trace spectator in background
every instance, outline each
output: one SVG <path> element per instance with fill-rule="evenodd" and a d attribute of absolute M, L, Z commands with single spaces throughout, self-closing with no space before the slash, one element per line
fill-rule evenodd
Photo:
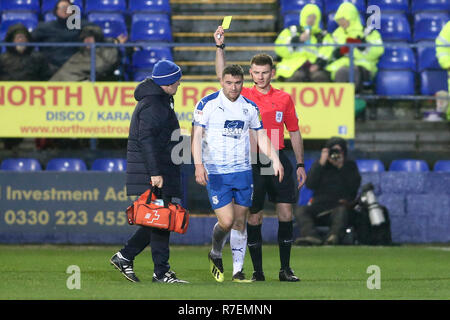
<path fill-rule="evenodd" d="M 16 46 L 9 46 L 6 48 L 6 52 L 0 55 L 0 81 L 45 81 L 49 79 L 51 75 L 48 63 L 45 57 L 40 52 L 34 51 L 34 47 L 20 45 L 31 41 L 31 35 L 25 26 L 21 24 L 17 24 L 9 27 L 5 37 L 5 42 L 10 43 L 16 43 Z M 21 138 L 7 138 L 3 140 L 5 149 L 12 149 L 20 144 L 24 140 Z"/>
<path fill-rule="evenodd" d="M 50 71 L 48 62 L 42 53 L 35 51 L 34 47 L 19 45 L 22 43 L 26 43 L 31 41 L 31 35 L 25 26 L 21 24 L 17 24 L 9 27 L 5 37 L 5 42 L 10 43 L 16 43 L 16 46 L 10 46 L 6 48 L 6 52 L 0 55 L 0 81 L 47 81 L 50 77 Z"/>
<path fill-rule="evenodd" d="M 332 37 L 336 44 L 341 44 L 341 47 L 334 47 L 333 58 L 325 69 L 331 73 L 331 79 L 336 82 L 348 82 L 350 70 L 349 47 L 344 45 L 348 43 L 359 43 L 382 44 L 382 39 L 380 33 L 371 26 L 368 27 L 364 30 L 360 20 L 360 16 L 356 7 L 351 2 L 345 2 L 340 5 L 335 15 L 334 20 L 338 23 L 339 27 L 333 32 Z M 355 89 L 358 93 L 363 87 L 363 83 L 374 77 L 377 71 L 377 64 L 380 57 L 384 52 L 384 48 L 380 46 L 367 46 L 365 47 L 359 47 L 353 50 L 354 64 L 355 68 L 354 73 Z"/>
<path fill-rule="evenodd" d="M 82 47 L 53 75 L 50 81 L 87 81 L 90 79 L 91 67 L 91 49 L 89 45 Z M 96 81 L 112 81 L 117 80 L 114 73 L 120 61 L 120 54 L 118 48 L 112 47 L 96 47 Z M 102 29 L 98 26 L 94 25 L 84 26 L 79 38 L 86 44 L 95 43 L 93 42 L 101 43 L 105 41 Z M 127 36 L 121 36 L 115 41 L 123 43 L 127 40 Z M 108 42 L 113 40 L 107 39 Z"/>
<path fill-rule="evenodd" d="M 450 96 L 450 47 L 436 47 L 436 56 L 441 67 L 445 70 L 447 70 L 448 80 L 448 90 Z M 450 21 L 448 21 L 439 34 L 435 41 L 436 45 L 450 45 Z M 447 105 L 446 116 L 447 120 L 450 120 L 450 102 L 448 101 Z"/>
<path fill-rule="evenodd" d="M 322 244 L 322 240 L 315 228 L 316 225 L 326 225 L 331 227 L 324 243 L 330 245 L 339 244 L 349 220 L 350 213 L 356 204 L 355 200 L 357 195 L 361 180 L 358 168 L 355 162 L 351 160 L 347 160 L 347 145 L 345 140 L 339 137 L 331 137 L 327 142 L 321 153 L 320 159 L 313 164 L 308 174 L 306 181 L 306 186 L 313 191 L 313 198 L 310 205 L 298 207 L 295 213 L 296 219 L 300 229 L 300 237 L 295 240 L 295 244 L 310 244 L 317 245 Z"/>
<path fill-rule="evenodd" d="M 73 14 L 68 8 L 72 5 L 69 0 L 60 0 L 55 4 L 54 13 L 57 19 L 53 21 L 44 22 L 40 22 L 37 27 L 32 33 L 33 41 L 36 42 L 44 42 L 48 43 L 57 42 L 79 42 L 79 38 L 81 29 L 69 29 L 67 26 L 67 20 Z M 73 55 L 78 51 L 78 47 L 53 46 L 51 47 L 41 47 L 40 50 L 48 59 L 51 67 L 51 73 L 53 74 Z M 83 20 L 81 20 L 81 28 L 87 23 Z"/>
<path fill-rule="evenodd" d="M 297 82 L 305 82 L 309 81 L 316 82 L 329 82 L 330 78 L 329 73 L 324 70 L 328 59 L 331 55 L 333 47 L 308 47 L 300 46 L 296 47 L 288 46 L 278 46 L 274 48 L 276 53 L 282 60 L 276 65 L 276 76 L 281 80 Z M 275 44 L 294 44 L 292 43 L 304 44 L 333 43 L 331 36 L 320 28 L 321 16 L 320 8 L 314 4 L 306 4 L 300 13 L 300 24 L 299 28 L 294 25 L 284 29 L 276 39 Z"/>

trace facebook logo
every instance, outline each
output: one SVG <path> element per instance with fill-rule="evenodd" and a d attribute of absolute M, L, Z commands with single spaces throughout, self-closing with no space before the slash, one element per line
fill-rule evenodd
<path fill-rule="evenodd" d="M 339 126 L 338 129 L 338 134 L 342 135 L 346 135 L 347 133 L 347 126 L 343 125 L 345 126 Z"/>

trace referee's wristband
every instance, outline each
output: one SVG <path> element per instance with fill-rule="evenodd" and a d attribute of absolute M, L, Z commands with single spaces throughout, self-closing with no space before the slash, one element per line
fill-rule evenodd
<path fill-rule="evenodd" d="M 305 167 L 304 163 L 297 163 L 296 167 L 297 169 L 301 167 L 305 168 L 303 167 Z"/>

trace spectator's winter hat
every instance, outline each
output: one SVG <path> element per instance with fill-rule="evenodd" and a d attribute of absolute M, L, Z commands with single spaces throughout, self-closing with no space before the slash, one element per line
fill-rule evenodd
<path fill-rule="evenodd" d="M 174 63 L 168 60 L 161 60 L 156 63 L 153 69 L 152 76 L 153 81 L 157 84 L 161 86 L 162 85 L 170 85 L 176 82 L 181 78 L 182 74 L 180 67 Z"/>
<path fill-rule="evenodd" d="M 32 41 L 32 36 L 28 30 L 24 25 L 19 23 L 20 24 L 15 24 L 10 26 L 7 31 L 4 41 L 9 43 L 13 42 L 16 35 L 18 34 L 22 34 L 26 37 L 28 42 Z M 9 46 L 5 49 L 9 52 L 16 52 L 16 48 L 12 46 Z M 25 53 L 29 53 L 33 51 L 34 47 L 30 46 L 26 46 Z"/>
<path fill-rule="evenodd" d="M 88 37 L 94 37 L 96 43 L 97 42 L 104 42 L 104 35 L 102 30 L 99 26 L 95 25 L 87 25 L 82 28 L 80 35 L 80 39 L 83 40 Z"/>
<path fill-rule="evenodd" d="M 4 41 L 7 42 L 13 42 L 14 38 L 16 35 L 17 34 L 24 34 L 28 41 L 31 41 L 31 35 L 27 28 L 22 24 L 20 23 L 12 25 L 8 28 Z"/>

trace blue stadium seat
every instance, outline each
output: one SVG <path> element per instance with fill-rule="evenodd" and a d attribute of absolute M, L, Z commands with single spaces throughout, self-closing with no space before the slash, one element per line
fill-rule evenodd
<path fill-rule="evenodd" d="M 450 5 L 450 0 L 412 0 L 411 3 L 411 12 L 414 13 L 421 11 L 449 11 Z"/>
<path fill-rule="evenodd" d="M 380 27 L 381 27 L 379 31 L 381 34 L 383 41 L 411 41 L 411 28 L 406 15 L 402 13 L 382 13 L 380 19 Z"/>
<path fill-rule="evenodd" d="M 126 11 L 126 0 L 86 0 L 85 3 L 85 10 L 87 14 L 91 13 L 92 12 L 120 12 L 125 13 Z"/>
<path fill-rule="evenodd" d="M 305 159 L 304 162 L 305 167 L 305 171 L 307 172 L 309 171 L 311 167 L 314 162 L 312 159 Z"/>
<path fill-rule="evenodd" d="M 380 160 L 374 159 L 358 159 L 360 160 L 356 160 L 356 163 L 360 172 L 381 172 L 385 171 L 385 169 L 384 165 Z"/>
<path fill-rule="evenodd" d="M 300 191 L 299 195 L 299 199 L 297 203 L 298 205 L 303 206 L 307 205 L 313 195 L 313 191 L 309 189 L 305 186 L 303 186 Z"/>
<path fill-rule="evenodd" d="M 417 71 L 421 72 L 427 69 L 441 70 L 441 66 L 440 66 L 436 56 L 436 50 L 434 41 L 422 41 L 417 44 L 428 44 L 431 46 L 421 46 L 417 47 Z"/>
<path fill-rule="evenodd" d="M 168 14 L 172 13 L 171 12 L 171 8 L 170 1 L 168 0 L 130 0 L 129 3 L 128 9 L 130 13 L 141 12 L 160 12 Z"/>
<path fill-rule="evenodd" d="M 28 11 L 39 12 L 40 10 L 40 4 L 39 0 L 0 0 L 0 7 L 2 11 L 16 10 L 24 10 Z"/>
<path fill-rule="evenodd" d="M 448 91 L 447 71 L 443 70 L 425 70 L 420 73 L 421 84 L 421 88 L 420 90 L 423 95 L 433 95 L 437 92 L 441 90 Z"/>
<path fill-rule="evenodd" d="M 410 70 L 379 70 L 376 76 L 376 93 L 380 95 L 413 95 L 415 92 L 415 75 L 414 71 Z"/>
<path fill-rule="evenodd" d="M 328 13 L 327 18 L 327 32 L 330 33 L 334 32 L 336 30 L 338 26 L 337 22 L 334 20 L 335 12 L 330 12 L 332 13 Z M 365 26 L 366 22 L 365 21 L 364 16 L 361 12 L 360 14 L 360 20 L 363 26 Z"/>
<path fill-rule="evenodd" d="M 414 15 L 414 40 L 415 42 L 423 40 L 427 40 L 434 41 L 444 26 L 450 18 L 449 13 L 438 13 L 422 12 Z"/>
<path fill-rule="evenodd" d="M 313 194 L 312 190 L 308 189 L 304 184 L 299 193 L 299 198 L 297 204 L 302 206 L 307 205 Z M 313 160 L 309 159 L 305 159 L 304 161 L 305 167 L 305 171 L 308 172 L 314 162 Z"/>
<path fill-rule="evenodd" d="M 133 67 L 137 69 L 152 69 L 154 65 L 160 60 L 169 60 L 173 61 L 173 58 L 171 50 L 169 47 L 149 47 L 142 50 L 137 51 L 133 53 L 132 59 Z"/>
<path fill-rule="evenodd" d="M 366 9 L 366 1 L 364 0 L 324 0 L 325 12 L 326 16 L 327 15 L 332 12 L 336 12 L 341 4 L 345 2 L 350 2 L 354 4 L 360 13 L 365 13 Z"/>
<path fill-rule="evenodd" d="M 434 164 L 434 168 L 433 171 L 438 172 L 450 172 L 450 160 L 439 160 Z"/>
<path fill-rule="evenodd" d="M 305 5 L 310 4 L 314 4 L 318 6 L 322 11 L 323 9 L 323 4 L 322 0 L 281 0 L 280 2 L 281 14 L 285 14 L 289 12 L 294 12 L 299 13 Z"/>
<path fill-rule="evenodd" d="M 81 159 L 71 158 L 54 158 L 49 161 L 46 168 L 47 171 L 86 171 L 87 169 L 85 162 Z"/>
<path fill-rule="evenodd" d="M 407 0 L 368 0 L 367 3 L 367 7 L 374 5 L 378 6 L 380 8 L 381 12 L 400 12 L 407 13 L 409 10 L 409 1 Z"/>
<path fill-rule="evenodd" d="M 94 23 L 102 28 L 105 37 L 109 37 L 116 38 L 122 34 L 128 35 L 126 23 L 123 14 L 119 13 L 102 13 L 98 12 L 96 13 L 90 13 L 88 16 L 88 21 Z"/>
<path fill-rule="evenodd" d="M 283 20 L 284 22 L 283 27 L 286 28 L 293 25 L 298 26 L 299 26 L 299 14 L 298 12 L 296 13 L 287 13 L 283 15 Z"/>
<path fill-rule="evenodd" d="M 0 170 L 13 171 L 38 171 L 42 170 L 42 168 L 38 160 L 37 159 L 29 158 L 10 158 L 2 161 L 0 168 Z"/>
<path fill-rule="evenodd" d="M 386 47 L 384 53 L 381 57 L 378 63 L 378 69 L 407 69 L 415 71 L 416 69 L 416 61 L 414 53 L 412 49 L 408 47 Z"/>
<path fill-rule="evenodd" d="M 45 15 L 48 12 L 52 12 L 58 0 L 42 0 L 41 13 Z M 83 4 L 83 0 L 71 0 L 71 3 L 80 7 L 80 8 L 82 12 L 84 7 Z"/>
<path fill-rule="evenodd" d="M 126 171 L 126 159 L 116 158 L 103 158 L 94 160 L 92 165 L 91 170 L 96 171 L 118 172 L 121 172 Z"/>
<path fill-rule="evenodd" d="M 2 13 L 1 19 L 0 34 L 0 41 L 4 40 L 7 31 L 10 26 L 21 23 L 27 28 L 30 32 L 35 29 L 38 23 L 38 15 L 32 12 L 27 12 L 7 11 Z"/>
<path fill-rule="evenodd" d="M 429 171 L 429 167 L 426 161 L 422 160 L 412 159 L 400 159 L 398 160 L 393 160 L 390 165 L 389 167 L 389 171 L 396 171 L 415 172 L 425 172 Z"/>
<path fill-rule="evenodd" d="M 162 14 L 153 14 L 137 13 L 132 16 L 130 41 L 164 41 L 173 42 L 171 27 L 168 15 Z"/>
<path fill-rule="evenodd" d="M 133 72 L 133 81 L 138 82 L 140 82 L 144 80 L 152 75 L 152 70 L 148 69 L 138 69 Z"/>

